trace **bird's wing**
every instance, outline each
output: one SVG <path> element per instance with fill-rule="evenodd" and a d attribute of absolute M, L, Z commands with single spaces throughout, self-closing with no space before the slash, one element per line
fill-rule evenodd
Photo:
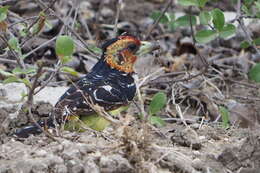
<path fill-rule="evenodd" d="M 93 110 L 86 99 L 90 98 L 93 103 L 101 106 L 106 110 L 110 110 L 120 106 L 128 103 L 128 100 L 126 94 L 122 92 L 121 88 L 117 85 L 116 86 L 115 81 L 103 80 L 104 81 L 95 82 L 80 80 L 80 81 L 67 90 L 57 103 L 56 106 L 58 108 L 64 109 L 65 107 L 70 109 L 71 110 L 76 112 L 78 110 L 84 110 L 84 112 L 88 112 L 92 114 Z"/>

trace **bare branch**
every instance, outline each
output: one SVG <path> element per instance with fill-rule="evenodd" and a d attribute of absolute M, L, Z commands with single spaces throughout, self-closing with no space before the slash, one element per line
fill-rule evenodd
<path fill-rule="evenodd" d="M 118 28 L 117 24 L 118 25 L 119 16 L 122 3 L 122 0 L 118 0 L 117 7 L 117 9 L 115 19 L 114 27 L 113 32 L 113 36 L 116 37 L 117 36 Z"/>
<path fill-rule="evenodd" d="M 53 15 L 59 19 L 65 27 L 67 27 L 70 32 L 79 40 L 81 41 L 81 42 L 85 47 L 89 54 L 90 54 L 95 57 L 99 58 L 89 47 L 85 41 L 72 29 L 74 28 L 72 28 L 68 25 L 66 23 L 61 17 L 57 15 L 55 11 L 51 9 L 47 9 L 52 13 L 53 13 Z M 47 8 L 47 4 L 46 6 L 41 0 L 34 0 L 43 8 Z"/>
<path fill-rule="evenodd" d="M 237 12 L 236 19 L 238 22 L 240 26 L 243 31 L 248 42 L 252 43 L 253 40 L 250 35 L 248 31 L 246 26 L 245 25 L 243 17 L 241 14 L 241 0 L 237 0 Z M 260 52 L 258 48 L 253 44 L 251 44 L 251 45 L 255 51 L 259 54 L 260 54 Z"/>
<path fill-rule="evenodd" d="M 144 40 L 147 40 L 149 37 L 151 33 L 158 24 L 161 19 L 164 15 L 168 9 L 172 4 L 173 0 L 169 0 L 166 6 L 163 10 L 161 14 L 154 23 L 151 27 L 149 27 L 146 35 Z"/>

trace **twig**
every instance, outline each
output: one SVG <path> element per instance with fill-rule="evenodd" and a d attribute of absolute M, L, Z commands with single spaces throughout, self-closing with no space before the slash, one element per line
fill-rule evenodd
<path fill-rule="evenodd" d="M 16 64 L 17 66 L 17 61 L 16 60 L 12 60 L 4 58 L 0 58 L 0 62 L 3 63 L 12 64 Z M 52 68 L 47 67 L 43 67 L 43 71 L 51 72 L 55 72 L 57 70 Z M 69 75 L 71 74 L 67 72 L 63 72 L 59 71 L 58 73 L 68 75 Z M 27 64 L 25 63 L 26 68 L 29 67 L 36 67 L 30 64 Z"/>
<path fill-rule="evenodd" d="M 191 17 L 191 11 L 192 7 L 189 8 L 190 14 L 189 13 L 190 17 L 190 19 L 189 17 L 190 23 L 191 34 L 193 41 L 193 46 L 196 48 L 198 56 L 203 64 L 205 65 L 205 68 L 199 73 L 195 75 L 191 76 L 187 78 L 175 80 L 167 81 L 159 81 L 157 82 L 151 81 L 150 84 L 153 83 L 151 84 L 162 83 L 167 83 L 171 84 L 176 82 L 187 81 L 193 78 L 195 78 L 199 76 L 204 74 L 208 70 L 209 64 L 205 57 L 201 55 L 199 51 L 196 47 L 196 42 L 193 29 Z"/>
<path fill-rule="evenodd" d="M 118 29 L 118 25 L 117 27 L 120 13 L 120 11 L 122 4 L 122 0 L 118 0 L 118 2 L 116 8 L 117 8 L 116 13 L 114 27 L 113 32 L 113 36 L 116 37 L 117 35 Z"/>
<path fill-rule="evenodd" d="M 204 122 L 205 117 L 203 115 L 201 122 L 199 126 L 199 128 L 200 130 Z"/>
<path fill-rule="evenodd" d="M 243 16 L 242 18 L 241 11 L 241 0 L 237 0 L 237 14 L 235 19 L 237 20 L 241 28 L 245 34 L 247 40 L 248 40 L 251 44 L 253 40 L 248 32 L 248 31 L 244 23 Z M 253 44 L 251 45 L 257 53 L 260 53 L 259 49 Z"/>
<path fill-rule="evenodd" d="M 189 13 L 190 17 L 190 19 L 189 17 L 190 23 L 191 34 L 193 41 L 193 46 L 196 48 L 198 56 L 203 64 L 205 65 L 205 68 L 199 73 L 195 75 L 191 76 L 187 78 L 175 80 L 167 81 L 160 81 L 156 82 L 152 81 L 149 83 L 148 84 L 164 83 L 168 83 L 171 84 L 176 82 L 187 81 L 193 78 L 195 78 L 203 74 L 208 70 L 209 64 L 204 56 L 201 55 L 199 51 L 196 47 L 196 42 L 193 29 L 191 17 L 191 11 L 192 7 L 189 8 L 190 14 Z"/>
<path fill-rule="evenodd" d="M 35 90 L 38 86 L 38 81 L 41 75 L 42 75 L 43 69 L 43 64 L 44 63 L 40 64 L 38 70 L 37 68 L 37 73 L 36 73 L 34 81 L 31 88 L 30 89 L 29 93 L 28 94 L 27 104 L 30 105 L 34 104 L 33 103 L 33 97 L 35 93 L 34 92 Z"/>
<path fill-rule="evenodd" d="M 196 42 L 194 34 L 193 26 L 192 21 L 192 17 L 191 13 L 192 9 L 192 6 L 189 6 L 189 20 L 191 33 L 193 42 L 193 44 L 194 46 Z"/>
<path fill-rule="evenodd" d="M 26 104 L 26 109 L 28 109 L 29 117 L 30 119 L 34 124 L 35 125 L 40 129 L 41 129 L 42 132 L 52 139 L 60 143 L 57 139 L 56 139 L 50 134 L 43 129 L 34 118 L 32 113 L 33 97 L 35 93 L 34 92 L 36 88 L 39 85 L 37 84 L 40 77 L 43 71 L 43 64 L 41 64 L 37 71 L 37 73 L 35 77 L 34 81 L 31 88 L 26 87 L 29 89 L 29 93 L 27 99 L 28 97 Z M 28 76 L 25 77 L 28 78 Z"/>
<path fill-rule="evenodd" d="M 157 164 L 167 156 L 173 151 L 169 150 L 167 152 L 166 150 L 166 154 L 165 152 L 160 158 L 159 156 L 159 160 L 158 158 L 154 163 L 155 164 Z"/>
<path fill-rule="evenodd" d="M 51 39 L 40 45 L 26 54 L 22 56 L 24 59 L 36 51 L 43 47 L 47 45 L 56 39 L 57 37 L 56 36 Z"/>
<path fill-rule="evenodd" d="M 201 118 L 187 119 L 188 118 L 184 119 L 185 120 L 187 124 L 199 123 L 199 121 L 201 125 L 201 121 L 203 123 L 207 123 L 207 119 L 206 121 L 204 117 Z M 182 119 L 178 118 L 162 118 L 162 120 L 166 121 L 170 121 L 183 122 L 183 120 Z"/>
<path fill-rule="evenodd" d="M 161 14 L 153 24 L 151 27 L 149 27 L 146 35 L 144 40 L 147 40 L 151 33 L 158 24 L 159 22 L 166 12 L 171 5 L 173 1 L 174 0 L 169 0 L 166 6 L 163 10 Z"/>
<path fill-rule="evenodd" d="M 193 45 L 195 48 L 197 52 L 198 56 L 203 64 L 205 65 L 205 67 L 204 71 L 208 71 L 207 70 L 209 66 L 209 64 L 205 57 L 201 55 L 200 50 L 199 52 L 199 48 L 198 50 L 196 46 L 196 41 L 193 28 L 191 13 L 192 7 L 191 5 L 189 8 L 189 20 L 190 24 L 191 34 L 193 41 Z"/>
<path fill-rule="evenodd" d="M 138 81 L 137 87 L 140 88 L 142 85 L 143 87 L 143 85 L 148 79 L 153 77 L 154 76 L 158 73 L 163 72 L 165 68 L 163 67 L 161 68 L 160 68 L 156 71 L 145 77 L 143 79 Z"/>
<path fill-rule="evenodd" d="M 13 60 L 11 60 L 4 58 L 0 58 L 0 62 L 3 63 L 13 64 L 17 64 L 17 61 Z M 6 56 L 8 56 L 7 54 Z M 5 57 L 4 55 L 3 57 Z M 1 56 L 2 56 L 2 55 L 1 54 Z"/>
<path fill-rule="evenodd" d="M 137 87 L 137 94 L 140 105 L 139 104 L 141 111 L 141 113 L 144 118 L 145 122 L 149 121 L 148 120 L 148 116 L 145 111 L 144 108 L 144 102 L 142 98 L 141 91 L 140 93 L 140 89 L 141 88 Z"/>
<path fill-rule="evenodd" d="M 71 27 L 74 28 L 75 23 L 77 19 L 79 7 L 78 3 L 75 8 L 75 12 L 73 13 L 75 13 L 73 19 L 72 24 L 71 22 Z"/>
<path fill-rule="evenodd" d="M 172 104 L 175 105 L 176 110 L 183 123 L 187 128 L 188 126 L 183 115 L 183 113 L 179 105 L 179 104 L 176 103 L 175 95 L 174 84 L 172 87 L 171 99 L 172 97 Z"/>
<path fill-rule="evenodd" d="M 79 20 L 80 22 L 84 27 L 87 33 L 88 37 L 90 40 L 94 40 L 89 28 L 87 22 L 87 20 L 84 20 L 84 19 L 80 17 Z"/>
<path fill-rule="evenodd" d="M 204 82 L 205 82 L 216 90 L 223 99 L 224 97 L 224 96 L 219 88 L 214 84 L 209 80 L 211 79 L 207 79 L 207 78 L 203 76 L 204 80 Z"/>
<path fill-rule="evenodd" d="M 61 142 L 53 136 L 49 132 L 44 130 L 43 127 L 42 128 L 34 118 L 32 114 L 32 111 L 31 106 L 33 105 L 28 105 L 28 109 L 29 117 L 36 126 L 40 129 L 41 129 L 42 132 L 48 137 L 54 141 L 59 142 L 57 143 L 61 144 Z"/>
<path fill-rule="evenodd" d="M 40 64 L 39 68 L 38 69 L 33 83 L 32 86 L 29 91 L 28 96 L 27 103 L 26 101 L 26 106 L 28 110 L 29 116 L 30 118 L 37 127 L 47 136 L 56 141 L 58 140 L 56 139 L 42 128 L 34 118 L 33 114 L 32 113 L 33 97 L 35 94 L 34 92 L 38 85 L 38 81 L 43 72 L 43 64 Z"/>
<path fill-rule="evenodd" d="M 186 78 L 173 80 L 167 81 L 155 81 L 153 80 L 148 83 L 149 84 L 163 84 L 161 83 L 172 84 L 178 82 L 182 82 L 191 80 L 192 79 L 202 75 L 205 74 L 206 70 L 204 69 L 203 71 L 199 72 L 200 73 L 193 75 L 189 75 L 191 76 Z"/>
<path fill-rule="evenodd" d="M 255 101 L 260 101 L 260 98 L 254 97 L 245 96 L 235 95 L 231 95 L 234 97 L 246 100 Z"/>
<path fill-rule="evenodd" d="M 39 33 L 37 32 L 38 33 L 33 33 L 29 34 L 29 36 L 24 39 L 21 43 L 20 45 L 22 48 L 25 44 L 27 42 Z M 30 24 L 28 28 L 26 28 L 27 32 L 30 31 L 31 28 L 40 20 L 42 16 L 41 16 L 39 12 L 39 16 Z M 57 0 L 53 0 L 53 2 L 42 11 L 44 13 L 53 6 L 56 1 Z"/>
<path fill-rule="evenodd" d="M 48 79 L 35 93 L 36 94 L 38 93 L 47 86 L 56 75 L 60 70 L 61 69 L 63 65 L 61 64 L 60 60 L 59 60 L 56 65 L 55 70 Z M 61 34 L 63 32 L 63 28 L 65 27 L 63 27 L 60 32 L 59 34 Z M 71 8 L 69 15 L 68 15 L 69 17 L 72 12 L 72 10 Z M 66 25 L 70 26 L 68 24 L 69 22 L 68 21 L 70 20 L 67 20 Z M 49 41 L 51 41 L 57 38 L 55 37 L 51 40 Z"/>
<path fill-rule="evenodd" d="M 65 21 L 65 22 L 61 29 L 60 30 L 58 35 L 60 35 L 64 33 L 64 30 L 67 28 L 64 26 L 70 26 L 71 20 L 70 21 L 72 13 L 73 12 L 75 8 L 76 7 L 72 6 L 69 11 L 67 15 L 66 14 L 66 18 L 65 16 L 63 20 Z M 73 29 L 73 26 L 72 27 Z"/>
<path fill-rule="evenodd" d="M 23 69 L 25 68 L 24 62 L 23 61 L 15 52 L 9 44 L 5 37 L 0 35 L 0 37 L 7 46 L 9 49 L 11 53 L 16 59 L 18 65 Z"/>
<path fill-rule="evenodd" d="M 12 2 L 16 2 L 16 0 L 5 0 L 4 2 L 4 0 L 0 2 L 0 6 L 1 5 Z"/>
<path fill-rule="evenodd" d="M 81 41 L 81 42 L 85 47 L 85 48 L 88 52 L 90 54 L 95 57 L 99 58 L 99 56 L 98 56 L 93 52 L 82 38 L 68 25 L 66 23 L 61 17 L 56 14 L 54 10 L 50 9 L 48 9 L 49 11 L 53 13 L 53 15 L 59 19 L 65 27 L 67 27 L 70 32 L 79 40 Z M 35 0 L 36 2 L 45 8 L 48 7 L 40 0 Z"/>
<path fill-rule="evenodd" d="M 42 89 L 46 87 L 56 75 L 60 70 L 63 66 L 63 63 L 62 65 L 60 60 L 59 60 L 56 65 L 55 70 L 48 79 L 37 91 L 36 93 L 35 91 L 35 94 L 39 93 Z M 69 17 L 70 17 L 72 13 L 74 8 L 71 8 L 69 13 L 67 17 L 68 18 L 65 23 L 61 29 L 58 35 L 62 34 L 65 27 L 64 26 L 69 26 Z"/>
<path fill-rule="evenodd" d="M 242 85 L 246 86 L 246 87 L 258 89 L 260 88 L 260 86 L 255 85 L 248 83 L 240 81 L 234 80 L 230 78 L 224 78 L 224 79 L 229 81 L 232 82 Z"/>
<path fill-rule="evenodd" d="M 58 61 L 57 66 L 56 64 L 55 70 L 44 84 L 33 94 L 35 94 L 39 93 L 42 89 L 46 87 L 49 83 L 55 76 L 59 71 L 62 66 L 60 61 Z"/>
<path fill-rule="evenodd" d="M 13 27 L 15 25 L 21 23 L 25 23 L 26 21 L 35 19 L 39 17 L 40 16 L 34 16 L 30 17 L 17 21 L 13 23 L 8 26 L 9 29 Z"/>

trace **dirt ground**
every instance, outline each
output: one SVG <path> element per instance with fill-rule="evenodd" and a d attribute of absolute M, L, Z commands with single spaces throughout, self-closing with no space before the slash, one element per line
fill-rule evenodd
<path fill-rule="evenodd" d="M 114 173 L 243 173 L 260 173 L 260 85 L 249 80 L 247 74 L 253 63 L 260 62 L 260 55 L 251 48 L 245 49 L 240 49 L 240 43 L 245 37 L 239 26 L 235 36 L 227 40 L 219 39 L 208 44 L 195 47 L 191 44 L 192 37 L 189 27 L 178 28 L 174 31 L 169 30 L 165 25 L 159 24 L 152 32 L 148 40 L 158 41 L 162 48 L 154 53 L 138 59 L 136 66 L 136 71 L 139 77 L 138 84 L 143 83 L 140 89 L 146 111 L 153 95 L 159 91 L 165 92 L 168 101 L 166 107 L 158 114 L 167 124 L 161 128 L 143 121 L 138 117 L 139 111 L 135 104 L 131 104 L 130 108 L 119 118 L 123 125 L 109 127 L 103 132 L 86 131 L 82 133 L 59 130 L 50 130 L 52 138 L 43 134 L 23 139 L 16 138 L 13 134 L 16 129 L 32 123 L 29 116 L 22 111 L 24 100 L 21 94 L 27 91 L 24 84 L 18 83 L 0 84 L 0 173 Z M 103 1 L 92 0 L 88 1 L 57 1 L 52 8 L 61 18 L 69 23 L 79 23 L 74 30 L 87 42 L 100 46 L 103 41 L 113 37 L 113 26 L 117 9 L 116 0 L 107 0 Z M 168 2 L 164 0 L 126 0 L 122 2 L 118 23 L 118 35 L 127 32 L 133 33 L 142 39 L 154 22 L 149 16 L 156 10 L 162 11 Z M 32 107 L 33 116 L 37 120 L 48 117 L 58 99 L 65 91 L 70 83 L 65 73 L 58 73 L 44 89 L 33 98 L 35 102 Z M 8 17 L 8 24 L 14 23 L 22 19 L 37 16 L 41 9 L 38 1 L 28 1 L 22 0 L 9 3 L 11 13 Z M 50 29 L 46 27 L 40 34 L 27 40 L 22 49 L 25 54 L 48 41 L 59 33 L 62 25 L 53 15 L 48 15 L 49 22 L 54 26 Z M 77 46 L 73 59 L 68 65 L 76 70 L 81 75 L 88 72 L 97 60 L 89 55 L 81 46 Z M 49 68 L 54 68 L 57 60 L 54 49 L 54 42 L 51 42 L 27 57 L 24 63 L 32 65 L 39 60 L 46 61 Z M 228 13 L 225 17 L 232 19 L 235 13 L 234 5 L 230 5 L 228 0 L 217 4 L 210 2 L 209 8 L 217 7 Z M 219 106 L 224 106 L 230 113 L 230 125 L 227 129 L 222 127 Z M 247 20 L 246 24 L 255 38 L 260 37 L 260 21 Z M 205 65 L 199 58 L 200 54 L 204 56 L 210 65 L 206 72 L 188 80 L 182 80 L 199 73 Z M 12 71 L 18 64 L 0 61 L 0 70 Z M 177 16 L 182 14 L 186 10 L 174 3 L 168 10 Z M 9 31 L 17 34 L 20 25 L 16 25 Z M 0 59 L 4 51 L 4 44 L 0 41 Z M 51 75 L 48 73 L 41 79 L 42 84 Z M 78 77 L 68 76 L 72 81 L 76 81 Z M 0 79 L 5 80 L 4 76 L 0 75 Z M 7 59 L 15 58 L 8 55 Z M 50 4 L 49 0 L 43 3 Z M 69 32 L 63 28 L 64 33 Z M 195 14 L 199 11 L 194 10 Z"/>
<path fill-rule="evenodd" d="M 259 129 L 252 130 L 234 127 L 226 130 L 218 125 L 211 123 L 193 123 L 187 126 L 177 123 L 166 124 L 167 126 L 157 129 L 146 123 L 143 123 L 131 117 L 131 124 L 114 128 L 109 128 L 104 132 L 100 133 L 88 131 L 81 133 L 64 131 L 60 131 L 58 136 L 54 135 L 54 139 L 47 137 L 43 134 L 38 136 L 34 136 L 24 139 L 19 139 L 12 136 L 8 133 L 1 133 L 0 159 L 0 173 L 22 172 L 26 173 L 53 172 L 70 173 L 87 172 L 150 172 L 158 173 L 177 172 L 193 173 L 210 172 L 214 173 L 221 172 L 238 172 L 242 173 L 251 172 L 259 173 L 260 155 L 260 138 Z M 7 122 L 9 129 L 22 122 L 20 114 L 16 120 L 7 121 L 6 116 L 12 114 L 14 110 L 5 108 L 1 108 L 1 112 L 2 126 Z M 40 103 L 35 111 L 39 113 L 41 109 L 45 109 L 51 104 Z M 123 121 L 129 119 L 129 117 L 124 117 Z"/>

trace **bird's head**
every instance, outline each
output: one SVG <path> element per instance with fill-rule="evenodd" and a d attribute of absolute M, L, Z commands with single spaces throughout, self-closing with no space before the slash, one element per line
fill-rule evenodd
<path fill-rule="evenodd" d="M 125 36 L 119 36 L 116 38 L 112 39 L 108 41 L 102 46 L 103 52 L 104 61 L 112 68 L 128 73 L 130 73 L 134 72 L 133 67 L 134 63 L 135 63 L 138 56 L 148 53 L 154 50 L 159 48 L 159 45 L 155 43 L 152 43 L 138 40 L 138 39 L 132 36 L 127 36 L 123 35 Z"/>

